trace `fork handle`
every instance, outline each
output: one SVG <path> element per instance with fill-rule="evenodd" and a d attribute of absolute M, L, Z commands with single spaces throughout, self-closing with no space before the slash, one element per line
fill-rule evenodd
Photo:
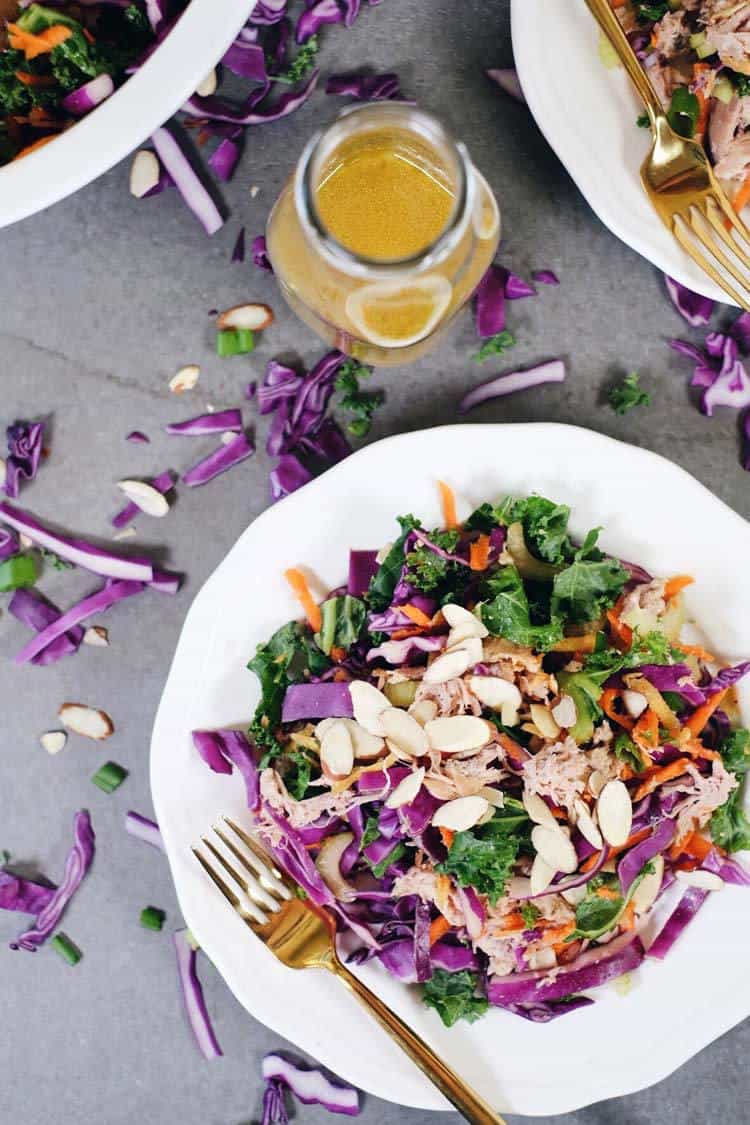
<path fill-rule="evenodd" d="M 624 31 L 608 0 L 586 0 L 587 6 L 597 21 L 602 31 L 614 49 L 643 102 L 648 113 L 652 126 L 664 112 L 660 99 L 630 44 Z"/>
<path fill-rule="evenodd" d="M 327 965 L 374 1017 L 392 1038 L 463 1116 L 472 1125 L 507 1125 L 503 1118 L 442 1060 L 432 1050 L 419 1036 L 374 993 L 342 964 L 337 960 Z"/>

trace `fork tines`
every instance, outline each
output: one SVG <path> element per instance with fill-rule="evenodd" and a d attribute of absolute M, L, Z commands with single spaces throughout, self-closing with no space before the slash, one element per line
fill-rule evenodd
<path fill-rule="evenodd" d="M 707 195 L 702 202 L 695 202 L 673 219 L 673 232 L 678 242 L 696 262 L 737 304 L 746 309 L 750 308 L 750 231 L 720 193 Z"/>
<path fill-rule="evenodd" d="M 203 849 L 196 847 L 192 849 L 198 861 L 222 893 L 248 924 L 264 926 L 269 920 L 268 915 L 278 913 L 284 901 L 293 898 L 293 892 L 284 876 L 256 840 L 226 816 L 221 826 L 213 825 L 215 840 L 206 835 L 201 838 Z M 231 882 L 227 881 L 226 875 L 230 876 Z"/>

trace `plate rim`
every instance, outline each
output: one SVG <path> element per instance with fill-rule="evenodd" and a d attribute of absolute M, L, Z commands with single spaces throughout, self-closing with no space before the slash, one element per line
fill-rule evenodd
<path fill-rule="evenodd" d="M 542 437 L 549 431 L 561 432 L 571 439 L 583 437 L 604 449 L 617 447 L 682 479 L 687 486 L 701 492 L 725 516 L 729 515 L 740 533 L 750 540 L 750 524 L 686 469 L 658 453 L 583 427 L 562 423 L 530 422 L 526 423 L 461 423 L 427 428 L 389 436 L 362 448 L 294 494 L 262 511 L 241 534 L 195 595 L 184 621 L 155 718 L 150 751 L 150 775 L 153 803 L 164 838 L 165 849 L 177 895 L 186 922 L 202 945 L 202 923 L 190 918 L 190 907 L 186 912 L 182 888 L 172 861 L 172 830 L 161 799 L 159 776 L 159 737 L 168 703 L 167 695 L 192 618 L 201 610 L 205 595 L 221 577 L 221 572 L 231 555 L 240 550 L 242 541 L 283 506 L 289 511 L 302 503 L 306 504 L 329 486 L 333 478 L 344 477 L 353 458 L 361 461 L 376 456 L 385 447 L 408 443 L 429 433 L 437 440 L 449 433 L 481 430 L 495 434 L 510 430 L 534 431 Z M 747 1016 L 732 1014 L 715 1022 L 710 1030 L 694 1039 L 667 1062 L 652 1061 L 648 1075 L 634 1082 L 623 1075 L 621 1081 L 613 1083 L 613 1076 L 607 1075 L 607 1087 L 582 1100 L 574 1085 L 556 1089 L 553 1109 L 547 1103 L 543 1108 L 502 1110 L 525 1116 L 570 1112 L 601 1100 L 637 1092 L 661 1081 Z M 303 1034 L 297 1037 L 275 1019 L 257 1016 L 240 1000 L 248 1012 L 275 1033 L 293 1041 L 303 1050 L 315 1054 Z M 450 1107 L 425 1094 L 400 1099 L 398 1103 L 425 1110 L 440 1110 Z M 232 970 L 225 971 L 223 949 L 212 949 L 209 940 L 208 953 L 230 989 L 229 978 L 236 975 Z M 377 1097 L 391 1099 L 382 1088 L 373 1088 L 359 1079 L 358 1088 Z"/>

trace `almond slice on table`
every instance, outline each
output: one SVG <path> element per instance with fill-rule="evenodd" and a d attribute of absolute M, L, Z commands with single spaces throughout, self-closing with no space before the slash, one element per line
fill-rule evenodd
<path fill-rule="evenodd" d="M 126 496 L 132 502 L 144 513 L 157 518 L 165 516 L 169 511 L 170 506 L 165 496 L 158 490 L 151 485 L 143 481 L 126 479 L 118 482 L 117 486 Z"/>
<path fill-rule="evenodd" d="M 178 370 L 176 374 L 169 380 L 169 388 L 172 393 L 180 394 L 193 389 L 196 385 L 200 376 L 200 367 L 197 365 L 186 365 Z"/>
<path fill-rule="evenodd" d="M 57 754 L 65 747 L 67 740 L 67 734 L 63 731 L 48 731 L 41 735 L 39 740 L 42 747 L 45 751 L 51 755 Z"/>
<path fill-rule="evenodd" d="M 558 827 L 557 822 L 551 810 L 545 801 L 539 795 L 524 791 L 522 795 L 522 802 L 530 819 L 536 824 L 547 827 L 555 831 Z"/>
<path fill-rule="evenodd" d="M 96 709 L 80 703 L 65 703 L 58 709 L 58 716 L 65 727 L 75 733 L 93 740 L 102 741 L 111 736 L 114 731 L 114 725 L 110 717 L 100 709 Z"/>
<path fill-rule="evenodd" d="M 549 866 L 554 868 L 555 872 L 559 871 L 570 875 L 578 869 L 578 857 L 574 846 L 565 834 L 556 826 L 554 830 L 546 826 L 536 825 L 532 831 L 531 836 L 532 844 L 536 851 Z"/>
<path fill-rule="evenodd" d="M 649 910 L 655 901 L 660 891 L 664 872 L 664 859 L 662 855 L 658 855 L 651 861 L 654 870 L 644 876 L 634 892 L 631 899 L 637 914 L 644 914 Z"/>
<path fill-rule="evenodd" d="M 723 889 L 725 885 L 724 881 L 718 874 L 708 871 L 698 869 L 691 871 L 685 871 L 679 870 L 675 872 L 676 878 L 681 882 L 687 885 L 710 891 L 718 891 Z"/>
<path fill-rule="evenodd" d="M 85 644 L 96 647 L 107 647 L 109 644 L 108 631 L 105 627 L 97 626 L 91 626 L 85 629 L 82 641 Z"/>
<path fill-rule="evenodd" d="M 129 180 L 129 191 L 135 198 L 142 198 L 159 183 L 161 172 L 159 161 L 154 152 L 145 149 L 137 152 L 134 157 L 130 167 Z"/>
<path fill-rule="evenodd" d="M 602 835 L 608 844 L 615 847 L 625 844 L 630 834 L 632 825 L 632 803 L 627 789 L 624 783 L 618 779 L 606 783 L 599 796 L 596 809 L 598 824 Z"/>
<path fill-rule="evenodd" d="M 586 804 L 582 799 L 576 798 L 573 804 L 575 812 L 577 829 L 588 843 L 598 850 L 601 850 L 603 846 L 603 841 L 601 833 L 594 821 Z"/>
<path fill-rule="evenodd" d="M 443 616 L 451 629 L 467 629 L 466 636 L 476 636 L 482 638 L 488 636 L 488 629 L 474 614 L 460 605 L 453 603 L 449 603 L 442 607 Z"/>
<path fill-rule="evenodd" d="M 268 305 L 259 303 L 248 303 L 232 307 L 220 313 L 217 319 L 217 327 L 221 330 L 247 330 L 260 331 L 269 326 L 274 321 L 274 313 Z"/>
<path fill-rule="evenodd" d="M 381 713 L 387 709 L 391 709 L 392 705 L 385 695 L 373 686 L 365 681 L 352 681 L 349 686 L 354 718 L 365 730 L 371 734 L 383 737 L 385 733 L 380 717 Z"/>
<path fill-rule="evenodd" d="M 196 88 L 195 93 L 200 97 L 209 97 L 213 95 L 217 88 L 218 82 L 216 70 L 212 69 Z"/>
<path fill-rule="evenodd" d="M 451 716 L 434 719 L 426 724 L 425 729 L 431 747 L 443 753 L 455 753 L 481 749 L 490 741 L 491 734 L 489 724 L 484 720 L 471 716 Z"/>
<path fill-rule="evenodd" d="M 402 779 L 387 799 L 385 803 L 388 808 L 395 809 L 412 802 L 417 796 L 422 786 L 425 775 L 425 767 L 420 767 Z"/>
<path fill-rule="evenodd" d="M 432 818 L 432 826 L 445 828 L 454 831 L 465 831 L 475 826 L 490 809 L 489 802 L 483 796 L 476 795 L 457 798 L 448 802 L 437 809 Z"/>
<path fill-rule="evenodd" d="M 429 749 L 429 743 L 425 731 L 415 717 L 402 709 L 392 707 L 380 713 L 380 721 L 384 730 L 387 744 L 391 751 L 413 757 L 418 757 L 427 753 Z"/>
<path fill-rule="evenodd" d="M 470 653 L 463 649 L 456 649 L 450 652 L 446 652 L 436 658 L 427 668 L 423 677 L 423 683 L 443 683 L 461 676 L 477 661 L 472 660 Z"/>
<path fill-rule="evenodd" d="M 348 776 L 352 771 L 354 763 L 354 751 L 351 737 L 344 722 L 340 720 L 336 720 L 324 730 L 320 746 L 320 759 L 322 770 L 330 780 L 339 780 Z"/>
<path fill-rule="evenodd" d="M 533 896 L 543 893 L 550 885 L 557 869 L 548 864 L 540 854 L 537 854 L 532 864 L 530 875 L 530 891 Z"/>

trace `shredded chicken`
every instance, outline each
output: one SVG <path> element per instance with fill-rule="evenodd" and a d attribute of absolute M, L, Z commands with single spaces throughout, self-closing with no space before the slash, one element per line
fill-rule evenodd
<path fill-rule="evenodd" d="M 679 801 L 668 815 L 672 818 L 676 818 L 677 839 L 684 840 L 697 829 L 706 824 L 713 812 L 725 803 L 738 784 L 736 777 L 726 769 L 720 760 L 713 760 L 711 775 L 703 776 L 693 764 L 688 765 L 684 776 L 679 778 L 673 783 L 664 786 L 662 791 L 665 796 L 671 793 L 684 794 L 684 799 Z"/>
<path fill-rule="evenodd" d="M 585 788 L 585 781 L 591 771 L 587 756 L 570 736 L 563 741 L 547 745 L 535 755 L 525 762 L 523 774 L 525 788 L 528 793 L 550 798 L 556 805 L 566 808 L 571 807 L 576 797 L 580 796 Z"/>
<path fill-rule="evenodd" d="M 669 12 L 661 20 L 654 30 L 653 45 L 660 55 L 668 59 L 672 58 L 686 47 L 689 35 L 689 27 L 687 21 L 687 16 L 685 12 Z"/>
<path fill-rule="evenodd" d="M 437 705 L 439 716 L 447 716 L 465 714 L 469 713 L 475 716 L 482 716 L 482 705 L 469 689 L 464 680 L 459 678 L 436 684 L 423 682 L 418 686 L 414 701 L 431 700 Z"/>
<path fill-rule="evenodd" d="M 652 580 L 651 582 L 638 584 L 624 597 L 619 616 L 626 616 L 629 611 L 638 610 L 655 613 L 658 617 L 664 612 L 666 607 L 664 596 L 665 584 L 663 580 Z"/>
<path fill-rule="evenodd" d="M 518 680 L 518 685 L 523 695 L 543 702 L 548 702 L 557 695 L 558 691 L 557 681 L 553 675 L 541 671 L 525 675 L 521 675 Z"/>
<path fill-rule="evenodd" d="M 353 794 L 349 789 L 337 794 L 326 792 L 318 796 L 297 801 L 288 792 L 282 778 L 274 769 L 269 767 L 262 771 L 260 778 L 260 792 L 264 802 L 283 815 L 293 827 L 300 828 L 310 825 L 325 815 L 344 815 L 351 806 Z"/>
<path fill-rule="evenodd" d="M 508 663 L 513 670 L 532 673 L 541 671 L 542 665 L 542 656 L 529 649 L 498 637 L 490 636 L 483 641 L 483 660 L 488 663 Z"/>

